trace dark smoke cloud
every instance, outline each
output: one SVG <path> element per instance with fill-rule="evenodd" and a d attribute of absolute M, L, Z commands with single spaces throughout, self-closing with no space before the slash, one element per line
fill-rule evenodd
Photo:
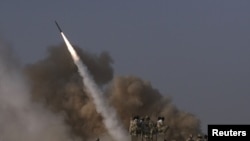
<path fill-rule="evenodd" d="M 128 127 L 129 123 L 129 119 L 131 115 L 139 115 L 143 116 L 147 115 L 151 117 L 152 120 L 156 121 L 158 116 L 164 116 L 166 123 L 171 127 L 168 134 L 168 138 L 172 138 L 182 140 L 190 134 L 196 134 L 200 132 L 200 123 L 198 119 L 193 115 L 189 113 L 183 112 L 179 110 L 171 103 L 171 99 L 167 97 L 163 97 L 158 91 L 152 87 L 150 83 L 139 78 L 134 76 L 130 76 L 124 77 L 120 76 L 115 78 L 112 85 L 110 89 L 111 92 L 110 99 L 114 106 L 116 107 L 119 114 L 123 121 Z"/>
<path fill-rule="evenodd" d="M 72 60 L 69 53 L 64 45 L 59 45 L 57 46 L 53 46 L 48 49 L 48 56 L 44 59 L 33 64 L 28 65 L 25 69 L 25 72 L 29 78 L 32 89 L 32 96 L 33 100 L 43 102 L 48 108 L 54 112 L 63 113 L 65 117 L 65 121 L 71 128 L 71 132 L 83 139 L 87 139 L 99 136 L 107 131 L 106 130 L 102 122 L 102 118 L 96 111 L 95 106 L 90 98 L 85 91 L 82 83 L 82 79 L 79 75 L 77 69 Z M 117 76 L 113 78 L 112 60 L 108 53 L 104 52 L 99 55 L 91 54 L 76 47 L 78 53 L 84 63 L 88 67 L 90 72 L 99 86 L 108 85 L 105 90 L 105 94 L 108 98 L 110 103 L 114 106 L 127 129 L 129 126 L 130 117 L 133 115 L 151 116 L 151 119 L 156 120 L 157 116 L 165 116 L 166 122 L 170 127 L 168 138 L 183 139 L 189 135 L 190 133 L 195 134 L 200 132 L 200 122 L 194 115 L 179 110 L 172 104 L 171 99 L 160 94 L 156 89 L 152 87 L 150 83 L 134 76 L 126 76 L 128 77 Z"/>

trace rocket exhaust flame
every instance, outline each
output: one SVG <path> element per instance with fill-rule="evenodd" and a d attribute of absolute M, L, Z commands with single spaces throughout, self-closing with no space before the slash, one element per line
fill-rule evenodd
<path fill-rule="evenodd" d="M 67 39 L 63 32 L 61 32 L 61 34 L 69 51 L 72 56 L 73 59 L 75 63 L 80 60 L 80 59 L 76 52 L 70 43 Z"/>
<path fill-rule="evenodd" d="M 126 141 L 130 140 L 129 136 L 122 126 L 122 125 L 117 118 L 116 110 L 109 106 L 103 95 L 103 93 L 98 87 L 89 73 L 87 68 L 83 63 L 71 44 L 66 37 L 57 23 L 56 24 L 64 40 L 68 50 L 73 58 L 74 62 L 78 69 L 79 73 L 82 77 L 83 79 L 83 83 L 87 89 L 88 93 L 92 96 L 97 112 L 101 114 L 103 118 L 104 125 L 105 125 L 109 133 L 114 139 L 116 141 Z"/>

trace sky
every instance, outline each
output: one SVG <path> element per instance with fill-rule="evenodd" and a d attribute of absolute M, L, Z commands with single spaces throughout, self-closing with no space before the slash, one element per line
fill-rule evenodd
<path fill-rule="evenodd" d="M 249 124 L 250 114 L 248 108 L 250 105 L 250 74 L 250 67 L 248 63 L 250 59 L 250 27 L 250 8 L 250 1 L 244 0 L 239 1 L 231 0 L 212 0 L 208 1 L 192 0 L 188 1 L 184 0 L 128 0 L 124 1 L 110 0 L 103 1 L 99 0 L 81 0 L 76 1 L 62 0 L 51 0 L 36 1 L 28 0 L 24 1 L 12 0 L 2 0 L 0 6 L 0 38 L 9 43 L 24 64 L 35 62 L 45 57 L 48 46 L 64 43 L 54 23 L 55 19 L 59 23 L 63 31 L 72 43 L 79 46 L 83 49 L 97 54 L 103 51 L 109 52 L 114 61 L 113 67 L 115 71 L 115 75 L 135 75 L 140 77 L 145 80 L 150 81 L 154 88 L 158 89 L 163 95 L 170 96 L 176 106 L 180 109 L 195 114 L 201 121 L 202 128 L 205 132 L 208 124 Z"/>

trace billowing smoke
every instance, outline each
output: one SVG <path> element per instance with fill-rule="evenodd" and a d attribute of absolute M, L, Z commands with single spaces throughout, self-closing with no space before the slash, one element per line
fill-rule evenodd
<path fill-rule="evenodd" d="M 127 133 L 123 128 L 121 123 L 120 123 L 116 114 L 116 111 L 110 106 L 108 104 L 104 96 L 103 97 L 103 92 L 99 89 L 97 85 L 94 81 L 91 75 L 89 74 L 88 69 L 82 62 L 78 55 L 64 34 L 64 33 L 61 32 L 61 34 L 66 44 L 67 48 L 71 55 L 74 62 L 77 67 L 80 74 L 83 80 L 84 84 L 85 88 L 86 86 L 87 91 L 91 96 L 96 107 L 97 112 L 101 114 L 103 118 L 104 124 L 108 131 L 111 136 L 117 141 L 127 141 L 130 139 L 126 133 Z"/>
<path fill-rule="evenodd" d="M 70 133 L 70 128 L 64 122 L 63 115 L 53 113 L 47 109 L 40 103 L 36 102 L 37 103 L 32 102 L 31 97 L 30 88 L 28 82 L 23 75 L 21 71 L 20 65 L 17 63 L 13 53 L 10 48 L 9 48 L 0 41 L 0 141 L 74 141 L 78 139 L 72 137 L 74 135 Z"/>
<path fill-rule="evenodd" d="M 82 79 L 78 72 L 77 68 L 71 58 L 65 45 L 59 45 L 57 46 L 51 46 L 48 51 L 48 56 L 42 60 L 27 66 L 25 71 L 31 83 L 33 100 L 41 102 L 45 104 L 47 108 L 56 113 L 62 113 L 65 117 L 65 122 L 70 126 L 74 135 L 80 136 L 84 140 L 96 138 L 103 135 L 106 137 L 107 130 L 102 122 L 103 118 L 96 110 L 95 105 L 83 86 Z M 152 120 L 156 121 L 157 116 L 165 116 L 165 123 L 169 125 L 168 138 L 179 140 L 182 140 L 191 134 L 200 133 L 200 121 L 192 114 L 179 110 L 171 101 L 171 99 L 159 93 L 156 89 L 152 87 L 150 83 L 135 76 L 113 76 L 112 60 L 108 53 L 104 52 L 99 55 L 95 54 L 92 54 L 75 47 L 79 56 L 83 62 L 88 68 L 98 86 L 103 88 L 106 98 L 111 105 L 115 108 L 123 124 L 128 131 L 130 117 L 134 115 L 138 115 L 142 116 L 149 115 Z"/>
<path fill-rule="evenodd" d="M 171 99 L 167 97 L 162 96 L 156 89 L 154 89 L 150 83 L 139 78 L 134 76 L 119 76 L 114 79 L 109 91 L 110 97 L 109 95 L 110 100 L 117 109 L 118 112 L 124 123 L 129 124 L 129 116 L 134 115 L 139 115 L 143 116 L 148 115 L 153 121 L 157 121 L 158 116 L 164 116 L 166 124 L 170 127 L 167 134 L 168 138 L 179 140 L 183 140 L 191 134 L 196 135 L 194 134 L 200 133 L 200 124 L 198 119 L 193 115 L 189 113 L 183 112 L 179 110 L 171 103 Z"/>

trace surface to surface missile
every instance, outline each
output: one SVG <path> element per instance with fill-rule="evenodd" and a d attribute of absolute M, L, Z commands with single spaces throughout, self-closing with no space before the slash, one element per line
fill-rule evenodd
<path fill-rule="evenodd" d="M 55 22 L 55 23 L 58 28 L 61 33 L 62 31 L 60 27 L 56 21 Z"/>

